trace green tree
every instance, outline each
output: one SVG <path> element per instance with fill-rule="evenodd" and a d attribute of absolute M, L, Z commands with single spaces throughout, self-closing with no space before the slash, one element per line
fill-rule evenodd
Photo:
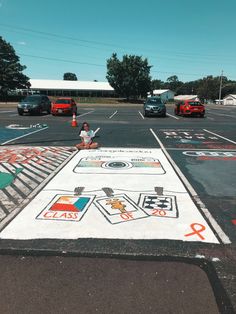
<path fill-rule="evenodd" d="M 193 95 L 197 94 L 197 91 L 199 87 L 200 81 L 201 80 L 194 80 L 196 81 L 191 81 L 183 83 L 182 84 L 178 89 L 177 87 L 176 94 L 179 95 Z"/>
<path fill-rule="evenodd" d="M 200 98 L 203 99 L 214 100 L 218 98 L 219 94 L 220 81 L 220 77 L 213 77 L 212 75 L 210 76 L 204 77 L 203 79 L 199 80 L 199 85 L 197 89 L 197 93 Z M 226 77 L 223 77 L 222 82 L 224 84 L 226 83 L 227 79 Z"/>
<path fill-rule="evenodd" d="M 77 77 L 76 74 L 70 72 L 66 72 L 65 74 L 64 72 L 63 79 L 63 80 L 76 81 L 77 81 Z"/>
<path fill-rule="evenodd" d="M 236 94 L 236 82 L 232 81 L 229 81 L 225 84 L 223 84 L 222 91 L 222 97 L 224 97 L 229 94 Z"/>
<path fill-rule="evenodd" d="M 29 78 L 21 72 L 26 69 L 26 66 L 21 65 L 19 61 L 19 57 L 17 56 L 13 47 L 8 43 L 0 36 L 0 95 L 6 95 L 9 90 L 24 89 L 30 87 Z"/>
<path fill-rule="evenodd" d="M 152 91 L 158 89 L 163 89 L 164 83 L 163 81 L 156 79 L 155 79 L 151 81 L 151 89 Z"/>
<path fill-rule="evenodd" d="M 107 74 L 106 78 L 117 94 L 122 97 L 126 97 L 128 101 L 131 98 L 137 99 L 140 96 L 146 96 L 147 92 L 150 91 L 151 86 L 151 82 L 150 71 L 151 66 L 148 65 L 148 61 L 145 57 L 144 61 L 141 56 L 129 55 L 124 55 L 121 61 L 117 58 L 117 54 L 113 53 L 111 58 L 107 60 Z"/>
<path fill-rule="evenodd" d="M 179 88 L 183 85 L 183 82 L 179 81 L 178 76 L 174 75 L 169 77 L 168 76 L 167 81 L 165 85 L 166 88 L 171 90 L 177 92 Z"/>

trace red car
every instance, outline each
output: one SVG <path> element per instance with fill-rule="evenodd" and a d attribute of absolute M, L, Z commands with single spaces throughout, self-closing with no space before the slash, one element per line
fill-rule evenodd
<path fill-rule="evenodd" d="M 190 100 L 185 100 L 180 102 L 175 105 L 175 115 L 190 116 L 195 116 L 197 115 L 201 117 L 204 117 L 205 113 L 205 108 L 203 104 L 200 103 L 202 102 Z"/>
<path fill-rule="evenodd" d="M 68 97 L 60 97 L 62 98 L 58 98 L 55 102 L 52 103 L 51 111 L 52 115 L 63 114 L 67 114 L 72 115 L 73 113 L 77 114 L 77 106 L 75 102 L 72 98 Z"/>

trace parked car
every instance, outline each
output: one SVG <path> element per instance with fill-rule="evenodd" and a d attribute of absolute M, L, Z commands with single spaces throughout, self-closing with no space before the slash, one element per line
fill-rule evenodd
<path fill-rule="evenodd" d="M 198 101 L 186 100 L 180 102 L 175 105 L 175 109 L 174 111 L 176 115 L 191 116 L 197 115 L 201 117 L 204 117 L 205 113 L 205 106 L 200 102 Z"/>
<path fill-rule="evenodd" d="M 143 111 L 145 117 L 150 116 L 161 116 L 165 117 L 166 115 L 166 107 L 161 98 L 162 97 L 154 96 L 152 97 L 148 97 L 144 104 Z"/>
<path fill-rule="evenodd" d="M 53 115 L 62 114 L 67 114 L 72 115 L 73 113 L 77 114 L 77 106 L 73 98 L 67 97 L 60 97 L 62 98 L 58 98 L 55 102 L 53 102 L 52 106 L 51 111 Z"/>
<path fill-rule="evenodd" d="M 23 115 L 25 113 L 33 114 L 34 113 L 41 114 L 45 111 L 50 114 L 51 110 L 51 102 L 49 98 L 45 95 L 30 95 L 28 96 L 18 104 L 17 108 L 18 112 L 19 115 Z"/>

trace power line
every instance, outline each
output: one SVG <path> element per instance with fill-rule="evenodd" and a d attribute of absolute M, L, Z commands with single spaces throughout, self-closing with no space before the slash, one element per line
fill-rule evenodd
<path fill-rule="evenodd" d="M 19 53 L 19 55 L 29 57 L 40 59 L 42 59 L 52 61 L 63 62 L 77 64 L 89 65 L 92 66 L 103 67 L 105 68 L 106 66 L 101 64 L 97 64 L 85 62 L 71 60 L 54 58 L 48 57 L 39 56 L 26 54 Z M 187 73 L 177 72 L 169 72 L 163 71 L 153 70 L 150 72 L 155 73 L 169 74 L 182 75 L 197 76 L 201 77 L 202 76 L 208 76 L 205 74 Z"/>
<path fill-rule="evenodd" d="M 48 57 L 38 56 L 26 54 L 19 53 L 19 55 L 29 57 L 35 58 L 48 60 L 53 61 L 64 62 L 78 64 L 90 65 L 92 66 L 105 67 L 105 65 L 91 63 L 75 61 L 71 60 L 61 59 Z"/>
<path fill-rule="evenodd" d="M 78 41 L 86 43 L 98 45 L 113 48 L 117 48 L 125 50 L 129 49 L 133 51 L 133 47 L 126 47 L 107 43 L 96 41 L 82 39 L 69 36 L 61 35 L 53 33 L 40 31 L 28 28 L 24 28 L 24 27 L 0 23 L 0 25 L 9 28 L 16 29 L 19 33 L 19 29 L 27 32 L 31 32 L 31 33 L 44 35 L 52 37 L 61 38 L 68 39 L 66 40 Z M 169 52 L 169 53 L 185 57 L 198 56 L 206 58 L 219 57 L 225 57 L 222 55 L 209 55 L 196 53 L 190 52 L 192 53 L 184 52 L 180 52 L 164 50 L 158 50 L 164 53 Z M 143 49 L 143 51 L 148 51 L 153 53 L 154 51 L 153 50 Z M 97 49 L 99 48 L 92 47 L 90 48 L 94 48 Z M 228 56 L 224 56 L 228 58 L 230 57 Z M 89 48 L 91 47 L 86 46 L 84 46 Z"/>

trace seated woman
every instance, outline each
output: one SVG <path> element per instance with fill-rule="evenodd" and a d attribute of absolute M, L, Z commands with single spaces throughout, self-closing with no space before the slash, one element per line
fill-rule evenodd
<path fill-rule="evenodd" d="M 80 133 L 81 141 L 81 143 L 77 144 L 76 147 L 78 150 L 87 149 L 94 149 L 98 148 L 98 143 L 94 142 L 93 141 L 94 136 L 95 138 L 95 134 L 93 130 L 90 130 L 89 124 L 86 122 L 85 121 L 82 125 Z"/>

